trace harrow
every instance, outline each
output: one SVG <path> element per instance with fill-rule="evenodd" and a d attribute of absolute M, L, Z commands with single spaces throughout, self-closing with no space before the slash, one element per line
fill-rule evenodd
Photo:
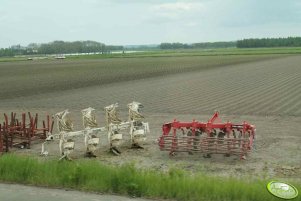
<path fill-rule="evenodd" d="M 56 139 L 59 140 L 59 148 L 61 155 L 61 159 L 65 158 L 70 160 L 70 153 L 73 152 L 75 144 L 73 138 L 83 136 L 87 156 L 91 156 L 95 157 L 95 151 L 97 150 L 100 140 L 101 135 L 105 132 L 107 132 L 111 151 L 118 156 L 121 152 L 119 149 L 124 131 L 126 131 L 130 134 L 132 147 L 137 148 L 135 147 L 141 148 L 146 138 L 146 133 L 149 132 L 149 127 L 148 123 L 143 122 L 144 117 L 141 115 L 140 111 L 143 107 L 141 103 L 133 102 L 128 104 L 129 112 L 129 117 L 128 121 L 122 121 L 118 116 L 117 108 L 119 107 L 117 103 L 104 107 L 105 114 L 106 126 L 102 127 L 98 127 L 96 119 L 95 109 L 90 107 L 81 111 L 82 113 L 82 117 L 84 130 L 77 131 L 73 131 L 73 124 L 68 110 L 65 110 L 56 114 L 57 125 L 59 133 L 57 134 L 48 133 L 46 140 L 42 145 L 41 155 L 48 155 L 48 151 L 46 149 L 46 145 L 51 141 Z"/>
<path fill-rule="evenodd" d="M 10 119 L 7 114 L 4 114 L 4 121 L 2 125 L 0 123 L 0 152 L 8 152 L 10 148 L 14 147 L 26 148 L 30 148 L 32 141 L 40 139 L 46 139 L 47 133 L 52 131 L 54 122 L 47 114 L 47 119 L 42 122 L 43 127 L 38 128 L 38 113 L 33 118 L 30 112 L 28 112 L 28 121 L 26 118 L 26 114 L 22 113 L 21 122 L 16 117 L 16 113 L 11 112 Z"/>
<path fill-rule="evenodd" d="M 187 152 L 191 154 L 198 152 L 203 153 L 205 157 L 211 157 L 211 154 L 224 154 L 225 156 L 236 155 L 240 156 L 241 159 L 245 159 L 247 154 L 252 148 L 255 137 L 255 126 L 244 122 L 241 124 L 235 124 L 230 122 L 222 123 L 219 117 L 219 113 L 217 111 L 206 123 L 194 121 L 190 122 L 181 122 L 174 120 L 173 122 L 164 124 L 162 128 L 163 133 L 158 142 L 161 151 L 169 151 L 169 155 L 175 155 L 176 152 Z"/>

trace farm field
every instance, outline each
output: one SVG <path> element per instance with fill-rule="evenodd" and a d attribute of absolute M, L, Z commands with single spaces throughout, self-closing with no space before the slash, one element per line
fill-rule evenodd
<path fill-rule="evenodd" d="M 141 50 L 131 52 L 131 50 L 125 50 L 125 53 L 118 53 L 122 51 L 110 53 L 101 54 L 97 53 L 97 54 L 93 53 L 89 54 L 67 56 L 69 60 L 72 59 L 79 60 L 84 59 L 88 60 L 95 59 L 122 58 L 129 58 L 162 57 L 176 57 L 199 56 L 214 56 L 237 55 L 264 55 L 262 54 L 269 55 L 290 55 L 297 54 L 297 55 L 301 53 L 301 47 L 284 47 L 262 48 L 236 48 L 227 48 L 205 49 L 188 49 L 166 50 L 157 49 L 155 50 Z M 23 56 L 7 57 L 0 57 L 0 62 L 25 61 L 29 58 L 35 60 L 54 59 L 55 55 L 21 55 Z"/>
<path fill-rule="evenodd" d="M 225 176 L 264 178 L 284 178 L 301 182 L 297 176 L 301 174 L 301 140 L 300 136 L 301 124 L 301 55 L 219 55 L 215 56 L 150 57 L 142 58 L 127 58 L 56 60 L 5 62 L 0 63 L 0 103 L 1 123 L 3 119 L 3 112 L 19 112 L 26 111 L 39 112 L 40 116 L 46 113 L 52 114 L 68 108 L 72 113 L 75 129 L 81 129 L 81 117 L 80 110 L 90 106 L 97 109 L 97 119 L 100 125 L 104 125 L 104 118 L 103 107 L 116 102 L 120 104 L 120 112 L 122 119 L 126 120 L 127 116 L 126 104 L 134 100 L 142 103 L 145 107 L 143 112 L 150 125 L 151 132 L 148 137 L 147 143 L 144 150 L 136 150 L 128 149 L 129 143 L 125 140 L 121 156 L 113 156 L 107 152 L 108 147 L 107 136 L 103 135 L 101 149 L 97 152 L 98 160 L 108 164 L 118 165 L 132 161 L 140 168 L 148 168 L 162 171 L 166 171 L 172 167 L 179 167 L 188 171 L 195 172 L 199 171 L 214 175 Z M 176 118 L 182 121 L 190 121 L 194 119 L 205 122 L 216 110 L 220 111 L 223 120 L 230 120 L 234 122 L 241 122 L 245 120 L 256 125 L 257 131 L 255 149 L 244 162 L 234 156 L 227 158 L 218 154 L 209 159 L 204 158 L 200 155 L 179 154 L 173 158 L 169 157 L 167 152 L 160 152 L 156 140 L 161 134 L 161 125 Z M 41 144 L 35 144 L 31 150 L 15 150 L 20 153 L 38 156 Z M 49 147 L 51 151 L 48 158 L 58 158 L 57 142 L 53 142 Z M 73 158 L 82 158 L 84 153 L 80 146 L 82 142 L 79 138 Z"/>

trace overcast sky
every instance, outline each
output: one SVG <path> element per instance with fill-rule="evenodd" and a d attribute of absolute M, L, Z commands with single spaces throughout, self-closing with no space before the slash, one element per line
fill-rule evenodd
<path fill-rule="evenodd" d="M 32 42 L 43 43 L 58 40 L 72 41 L 79 40 L 93 40 L 107 44 L 117 45 L 144 44 L 158 44 L 162 42 L 177 42 L 190 43 L 197 42 L 230 41 L 244 38 L 261 37 L 276 37 L 301 36 L 301 0 L 198 0 L 127 0 L 71 0 L 0 0 L 0 47 L 8 47 L 16 44 L 27 45 Z"/>

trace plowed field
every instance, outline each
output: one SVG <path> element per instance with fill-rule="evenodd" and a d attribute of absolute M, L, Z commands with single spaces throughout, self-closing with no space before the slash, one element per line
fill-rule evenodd
<path fill-rule="evenodd" d="M 176 166 L 192 171 L 204 171 L 217 175 L 242 175 L 295 178 L 301 174 L 301 78 L 301 56 L 231 56 L 211 56 L 143 58 L 123 58 L 88 60 L 38 61 L 16 62 L 0 62 L 0 113 L 14 111 L 18 112 L 26 111 L 38 112 L 42 114 L 49 113 L 54 113 L 67 108 L 72 112 L 77 129 L 81 129 L 81 121 L 80 110 L 90 106 L 98 110 L 98 123 L 104 126 L 103 107 L 115 102 L 119 103 L 121 116 L 125 121 L 127 117 L 126 104 L 134 100 L 143 103 L 145 107 L 144 112 L 146 119 L 150 124 L 151 132 L 144 150 L 131 150 L 127 141 L 124 143 L 122 156 L 118 157 L 113 156 L 106 152 L 108 146 L 105 135 L 102 140 L 103 145 L 98 154 L 98 160 L 113 164 L 134 161 L 141 167 L 148 167 L 164 171 L 170 167 Z M 220 111 L 224 120 L 230 120 L 234 122 L 241 122 L 245 120 L 257 126 L 256 148 L 245 161 L 241 161 L 235 157 L 214 156 L 210 159 L 206 159 L 199 155 L 180 154 L 173 158 L 169 158 L 168 153 L 160 153 L 155 140 L 160 136 L 162 123 L 176 119 L 186 121 L 196 120 L 206 121 L 215 110 Z M 32 150 L 17 150 L 35 155 L 39 154 L 40 144 L 36 144 Z M 49 157 L 58 157 L 57 142 L 49 146 L 52 151 Z M 82 157 L 83 151 L 80 147 L 82 143 L 80 139 L 73 157 Z M 2 113 L 0 119 L 2 121 Z"/>

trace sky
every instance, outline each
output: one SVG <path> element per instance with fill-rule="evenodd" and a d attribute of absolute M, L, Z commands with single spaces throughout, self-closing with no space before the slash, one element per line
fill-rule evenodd
<path fill-rule="evenodd" d="M 245 38 L 280 37 L 301 36 L 301 0 L 295 0 L 171 0 L 57 0 L 0 0 L 0 49 L 19 44 L 25 46 L 31 43 L 45 43 L 57 40 L 71 41 L 84 40 L 92 40 L 111 45 L 159 44 L 163 42 L 176 42 L 189 43 L 223 41 L 233 41 Z"/>

